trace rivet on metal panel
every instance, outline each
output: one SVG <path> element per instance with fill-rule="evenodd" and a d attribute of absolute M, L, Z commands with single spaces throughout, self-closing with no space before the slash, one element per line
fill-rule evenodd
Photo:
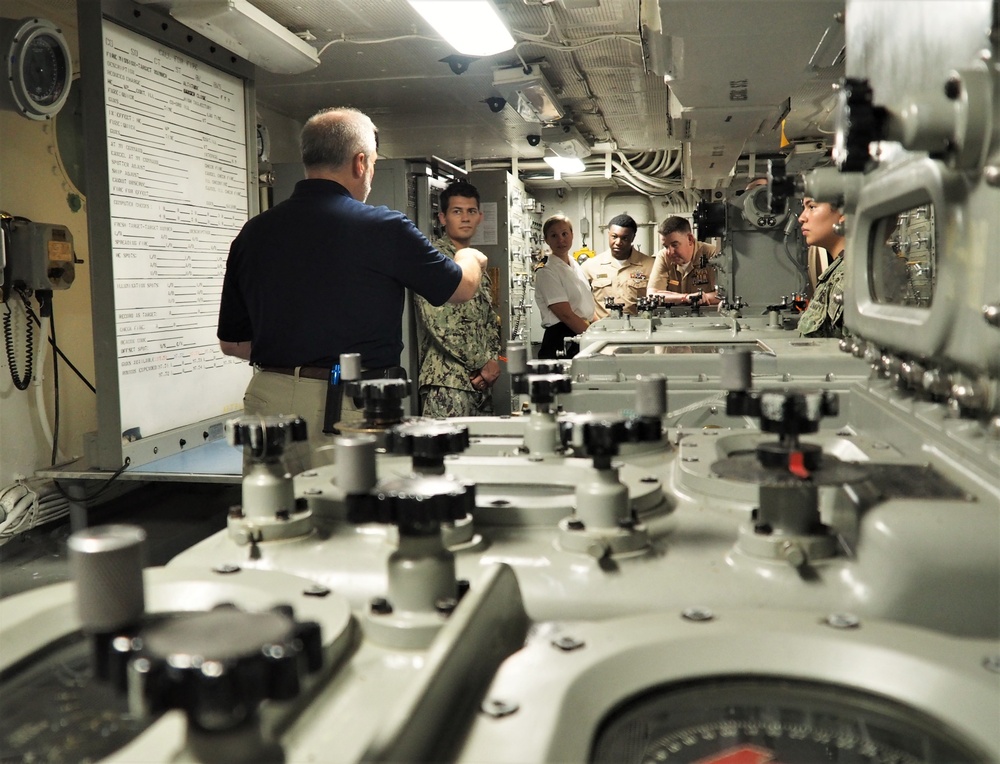
<path fill-rule="evenodd" d="M 844 629 L 851 629 L 860 627 L 860 619 L 855 615 L 848 613 L 835 613 L 826 617 L 825 623 L 833 628 Z"/>
<path fill-rule="evenodd" d="M 511 715 L 519 709 L 519 705 L 513 702 L 496 699 L 491 699 L 484 702 L 481 706 L 482 713 L 494 718 L 500 718 Z"/>
<path fill-rule="evenodd" d="M 694 622 L 705 622 L 713 620 L 715 618 L 714 614 L 710 609 L 703 607 L 692 607 L 685 609 L 682 613 L 682 617 L 686 620 Z"/>
<path fill-rule="evenodd" d="M 982 311 L 984 317 L 987 323 L 991 326 L 1000 328 L 1000 305 L 996 304 L 983 306 Z"/>
<path fill-rule="evenodd" d="M 456 598 L 450 597 L 444 597 L 436 600 L 434 604 L 435 610 L 442 615 L 450 615 L 457 606 L 458 603 Z"/>
<path fill-rule="evenodd" d="M 565 652 L 576 650 L 583 647 L 585 643 L 584 641 L 574 637 L 566 635 L 552 640 L 551 645 Z"/>

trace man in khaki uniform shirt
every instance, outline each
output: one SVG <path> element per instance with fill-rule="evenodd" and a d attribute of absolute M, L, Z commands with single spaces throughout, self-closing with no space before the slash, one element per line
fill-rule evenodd
<path fill-rule="evenodd" d="M 718 254 L 718 250 L 709 244 L 696 241 L 689 222 L 683 217 L 671 216 L 664 220 L 658 229 L 663 248 L 657 253 L 649 280 L 649 295 L 660 295 L 669 303 L 684 303 L 693 293 L 702 292 L 701 305 L 714 305 L 720 302 L 717 292 L 715 268 L 707 263 L 708 259 Z"/>
<path fill-rule="evenodd" d="M 595 315 L 598 320 L 610 314 L 604 305 L 606 297 L 614 297 L 615 301 L 624 305 L 624 312 L 633 315 L 637 314 L 636 303 L 638 298 L 645 296 L 654 259 L 642 253 L 632 245 L 637 231 L 637 223 L 629 215 L 618 215 L 610 221 L 608 228 L 609 249 L 583 263 L 582 268 L 591 286 L 596 305 Z"/>

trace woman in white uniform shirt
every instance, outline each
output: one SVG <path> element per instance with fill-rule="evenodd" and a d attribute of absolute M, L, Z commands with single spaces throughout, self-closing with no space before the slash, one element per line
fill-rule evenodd
<path fill-rule="evenodd" d="M 564 349 L 564 338 L 576 336 L 584 332 L 593 319 L 596 307 L 590 285 L 580 266 L 569 254 L 573 241 L 573 228 L 567 217 L 555 214 L 543 223 L 543 237 L 551 252 L 546 263 L 535 272 L 535 300 L 545 331 L 538 358 L 557 358 L 557 352 Z M 573 342 L 566 355 L 571 358 L 580 348 Z"/>

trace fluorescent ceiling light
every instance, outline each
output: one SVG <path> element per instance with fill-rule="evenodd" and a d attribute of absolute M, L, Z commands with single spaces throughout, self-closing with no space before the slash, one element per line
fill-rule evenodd
<path fill-rule="evenodd" d="M 308 71 L 320 64 L 317 51 L 286 28 L 245 0 L 167 0 L 170 14 L 179 22 L 254 64 L 274 73 L 293 74 Z"/>
<path fill-rule="evenodd" d="M 541 135 L 542 141 L 556 156 L 564 158 L 574 158 L 581 159 L 591 154 L 591 148 L 575 126 L 565 125 L 563 126 L 543 127 Z"/>
<path fill-rule="evenodd" d="M 515 42 L 492 2 L 488 0 L 407 0 L 410 4 L 458 53 L 473 56 L 489 56 L 509 50 L 514 46 Z"/>
<path fill-rule="evenodd" d="M 532 66 L 530 74 L 525 74 L 521 67 L 504 68 L 495 70 L 493 84 L 526 122 L 546 123 L 561 120 L 566 113 L 552 88 L 536 66 Z"/>
<path fill-rule="evenodd" d="M 574 157 L 545 156 L 544 160 L 553 170 L 561 175 L 568 175 L 583 172 L 585 169 L 585 164 L 582 159 Z"/>

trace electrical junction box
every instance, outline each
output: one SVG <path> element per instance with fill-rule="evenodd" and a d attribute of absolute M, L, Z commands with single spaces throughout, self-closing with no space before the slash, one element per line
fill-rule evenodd
<path fill-rule="evenodd" d="M 72 235 L 67 227 L 55 224 L 14 221 L 10 228 L 10 237 L 7 255 L 7 268 L 6 275 L 10 285 L 18 285 L 34 290 L 58 290 L 69 289 L 75 278 L 75 255 Z"/>

